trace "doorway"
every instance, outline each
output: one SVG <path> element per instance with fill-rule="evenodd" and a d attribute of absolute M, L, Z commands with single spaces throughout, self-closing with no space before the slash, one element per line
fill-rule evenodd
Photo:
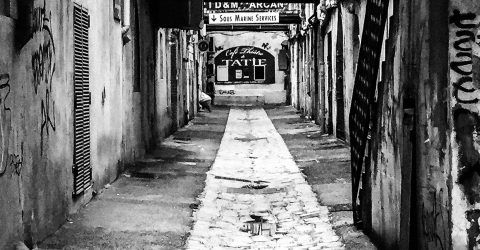
<path fill-rule="evenodd" d="M 328 108 L 327 133 L 329 134 L 333 134 L 333 101 L 332 94 L 333 90 L 332 75 L 332 39 L 331 32 L 328 32 L 327 37 L 327 76 L 328 74 L 327 83 L 327 90 Z"/>
<path fill-rule="evenodd" d="M 336 79 L 335 77 L 336 85 L 335 97 L 336 99 L 336 132 L 337 138 L 345 140 L 345 122 L 344 89 L 344 82 L 343 78 L 344 68 L 344 64 L 343 39 L 343 26 L 341 10 L 338 8 L 338 21 L 337 30 L 336 53 Z"/>

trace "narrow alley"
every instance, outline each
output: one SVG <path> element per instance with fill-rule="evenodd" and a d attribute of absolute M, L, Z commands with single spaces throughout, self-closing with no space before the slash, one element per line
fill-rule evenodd
<path fill-rule="evenodd" d="M 347 146 L 342 142 L 321 134 L 319 126 L 301 117 L 293 108 L 279 107 L 267 107 L 266 113 L 261 107 L 234 108 L 215 108 L 214 113 L 202 113 L 187 126 L 168 138 L 150 155 L 130 167 L 122 177 L 100 194 L 78 214 L 72 217 L 64 227 L 40 245 L 39 249 L 88 249 L 92 248 L 151 249 L 284 249 L 302 246 L 311 249 L 356 249 L 376 249 L 366 236 L 354 228 L 350 210 L 349 157 Z M 288 137 L 299 141 L 288 143 Z M 295 158 L 290 154 L 289 149 L 296 153 Z M 329 169 L 326 164 L 337 167 Z"/>
<path fill-rule="evenodd" d="M 407 249 L 423 250 L 480 249 L 480 0 L 252 0 L 248 1 L 194 0 L 0 0 L 0 213 L 0 250 L 77 249 L 342 249 L 350 250 Z"/>

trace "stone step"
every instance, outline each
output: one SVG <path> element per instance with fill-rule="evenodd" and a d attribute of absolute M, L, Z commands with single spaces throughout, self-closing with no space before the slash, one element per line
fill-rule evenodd
<path fill-rule="evenodd" d="M 264 95 L 260 95 L 259 94 L 255 95 L 221 95 L 215 96 L 215 105 L 226 106 L 261 106 L 265 104 L 265 99 Z"/>

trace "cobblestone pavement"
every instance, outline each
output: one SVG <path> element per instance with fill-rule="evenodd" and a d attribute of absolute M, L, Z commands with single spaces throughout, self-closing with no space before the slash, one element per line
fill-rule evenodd
<path fill-rule="evenodd" d="M 264 110 L 259 108 L 247 109 L 231 109 L 223 139 L 215 161 L 207 176 L 205 189 L 200 198 L 202 204 L 194 214 L 195 223 L 187 243 L 187 249 L 344 249 L 343 244 L 333 230 L 329 220 L 327 207 L 319 205 L 315 195 L 301 173 L 283 140 L 270 121 Z"/>

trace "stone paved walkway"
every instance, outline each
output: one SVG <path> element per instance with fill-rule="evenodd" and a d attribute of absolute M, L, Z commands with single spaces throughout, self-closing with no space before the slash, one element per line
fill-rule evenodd
<path fill-rule="evenodd" d="M 263 109 L 234 109 L 230 111 L 226 130 L 218 154 L 206 180 L 206 187 L 200 198 L 201 204 L 194 216 L 195 223 L 187 244 L 187 249 L 343 249 L 343 245 L 329 222 L 327 207 L 319 205 L 315 195 L 298 168 L 279 133 L 277 132 Z"/>

